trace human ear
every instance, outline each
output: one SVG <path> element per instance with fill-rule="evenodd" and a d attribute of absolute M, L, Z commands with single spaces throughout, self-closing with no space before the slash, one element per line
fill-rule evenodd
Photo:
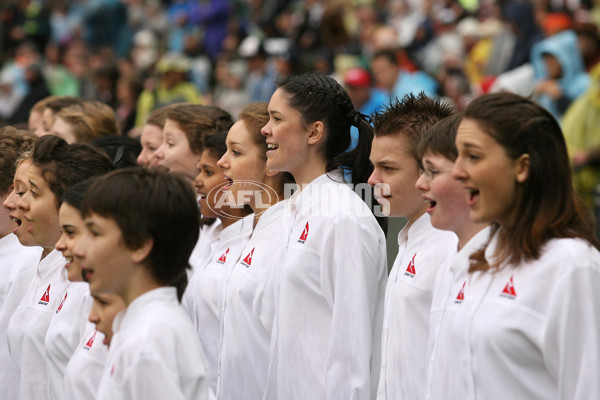
<path fill-rule="evenodd" d="M 530 162 L 530 154 L 522 154 L 516 161 L 516 179 L 518 183 L 523 183 L 527 180 L 529 172 Z"/>
<path fill-rule="evenodd" d="M 324 139 L 325 133 L 324 131 L 325 129 L 323 122 L 319 121 L 315 121 L 312 125 L 309 136 L 308 137 L 308 144 L 310 145 L 315 144 Z"/>
<path fill-rule="evenodd" d="M 141 263 L 147 258 L 153 247 L 153 239 L 151 238 L 146 240 L 145 240 L 143 244 L 133 251 L 131 256 L 134 263 L 139 264 Z"/>

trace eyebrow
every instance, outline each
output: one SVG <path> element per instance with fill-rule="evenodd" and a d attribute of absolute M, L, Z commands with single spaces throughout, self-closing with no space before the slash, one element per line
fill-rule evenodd
<path fill-rule="evenodd" d="M 372 162 L 374 161 L 370 160 L 372 164 L 377 165 L 387 165 L 392 164 L 390 165 L 395 165 L 395 161 L 393 159 L 385 158 L 380 160 L 379 160 L 376 162 Z"/>
<path fill-rule="evenodd" d="M 466 142 L 468 143 L 463 143 L 463 147 L 468 148 L 482 148 L 481 146 L 474 144 L 470 143 Z"/>
<path fill-rule="evenodd" d="M 28 179 L 30 185 L 36 188 L 40 188 L 30 179 Z"/>
<path fill-rule="evenodd" d="M 86 220 L 85 225 L 88 229 L 96 226 L 96 224 L 92 221 L 87 221 Z"/>

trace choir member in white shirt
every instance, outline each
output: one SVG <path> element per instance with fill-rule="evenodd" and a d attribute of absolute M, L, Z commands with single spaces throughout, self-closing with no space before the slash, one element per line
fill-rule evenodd
<path fill-rule="evenodd" d="M 103 334 L 97 334 L 94 324 L 87 321 L 92 305 L 88 284 L 83 282 L 80 260 L 74 257 L 74 248 L 85 230 L 85 226 L 81 213 L 81 205 L 85 192 L 95 179 L 91 178 L 79 183 L 65 192 L 59 212 L 59 220 L 61 228 L 61 235 L 55 246 L 67 260 L 67 278 L 71 283 L 51 323 L 46 336 L 46 348 L 49 364 L 48 371 L 54 398 L 67 399 L 94 399 L 107 355 L 107 347 L 102 344 Z M 62 378 L 63 382 L 58 381 Z"/>
<path fill-rule="evenodd" d="M 32 149 L 37 137 L 33 134 L 27 131 L 20 131 L 12 127 L 5 127 L 0 130 L 0 147 L 1 151 L 0 164 L 0 202 L 4 203 L 13 191 L 17 160 L 23 153 Z M 3 206 L 0 210 L 0 272 L 2 275 L 2 281 L 0 281 L 0 309 L 2 309 L 5 299 L 11 283 L 10 278 L 14 272 L 13 268 L 18 265 L 18 260 L 28 255 L 34 250 L 21 244 L 16 235 L 11 234 L 18 229 L 17 223 L 10 216 L 11 209 Z"/>
<path fill-rule="evenodd" d="M 54 247 L 60 236 L 60 227 L 58 217 L 58 211 L 64 191 L 71 186 L 92 176 L 103 173 L 111 168 L 112 164 L 104 152 L 90 145 L 84 144 L 68 144 L 58 136 L 48 135 L 39 139 L 34 146 L 31 166 L 28 173 L 29 189 L 16 205 L 23 211 L 23 218 L 31 224 L 29 228 L 35 243 L 44 248 L 42 259 L 22 301 L 10 319 L 7 335 L 11 361 L 11 369 L 17 390 L 16 397 L 21 399 L 52 398 L 51 382 L 47 369 L 52 365 L 45 343 L 46 334 L 69 285 L 64 269 L 67 261 Z M 62 376 L 68 357 L 61 368 L 51 371 L 61 373 L 60 384 L 62 386 Z"/>
<path fill-rule="evenodd" d="M 56 310 L 46 334 L 45 343 L 47 366 L 50 383 L 51 398 L 57 400 L 66 398 L 64 383 L 66 367 L 89 330 L 94 327 L 86 320 L 91 308 L 92 299 L 89 293 L 89 285 L 83 281 L 81 269 L 78 260 L 74 259 L 73 250 L 84 230 L 84 224 L 80 212 L 81 202 L 85 191 L 91 183 L 89 178 L 66 191 L 62 199 L 62 203 L 59 209 L 59 219 L 61 234 L 55 245 L 56 249 L 61 252 L 66 261 L 65 268 L 69 284 Z M 98 165 L 94 175 L 100 175 L 113 169 L 111 163 L 105 163 L 103 159 Z M 89 382 L 92 377 L 80 375 L 80 379 Z M 84 161 L 90 163 L 89 159 Z M 95 377 L 96 381 L 99 375 Z"/>
<path fill-rule="evenodd" d="M 452 172 L 467 191 L 471 220 L 493 224 L 493 237 L 484 249 L 473 254 L 462 301 L 451 322 L 439 335 L 448 336 L 448 347 L 438 348 L 438 352 L 448 352 L 458 373 L 458 382 L 444 392 L 447 399 L 471 398 L 488 399 L 600 399 L 600 382 L 597 378 L 600 367 L 600 291 L 600 244 L 595 236 L 593 220 L 573 191 L 568 155 L 560 126 L 550 113 L 532 101 L 513 94 L 501 93 L 478 97 L 468 105 L 456 136 L 458 156 Z"/>
<path fill-rule="evenodd" d="M 124 309 L 125 305 L 121 297 L 115 294 L 94 295 L 91 310 L 89 314 L 89 320 L 93 329 L 87 331 L 81 343 L 67 366 L 65 373 L 65 400 L 96 400 L 99 385 L 105 366 L 112 335 L 112 324 L 115 316 Z"/>
<path fill-rule="evenodd" d="M 194 182 L 199 199 L 200 211 L 204 218 L 215 218 L 221 222 L 213 238 L 211 254 L 203 264 L 197 266 L 184 295 L 184 304 L 196 329 L 206 355 L 211 389 L 216 393 L 218 374 L 218 362 L 225 278 L 227 273 L 239 259 L 252 231 L 254 217 L 250 214 L 252 210 L 243 205 L 238 206 L 227 197 L 227 193 L 222 190 L 228 182 L 224 179 L 221 168 L 216 164 L 226 150 L 226 142 L 227 133 L 221 132 L 205 137 L 204 148 L 198 167 L 199 173 Z"/>
<path fill-rule="evenodd" d="M 21 195 L 28 190 L 28 172 L 31 161 L 26 155 L 32 148 L 38 137 L 26 131 L 19 131 L 11 127 L 5 127 L 0 132 L 0 145 L 2 152 L 0 159 L 0 190 L 3 207 L 0 211 L 0 265 L 2 276 L 0 284 L 0 385 L 8 394 L 12 383 L 10 371 L 10 357 L 6 337 L 6 332 L 10 318 L 22 299 L 29 283 L 33 278 L 35 271 L 35 267 L 40 258 L 42 249 L 34 243 L 30 233 L 26 232 L 27 224 L 22 225 L 22 215 L 16 204 Z"/>
<path fill-rule="evenodd" d="M 427 212 L 430 216 L 432 226 L 438 229 L 454 232 L 458 239 L 457 252 L 447 259 L 440 269 L 434 286 L 431 310 L 428 352 L 429 370 L 426 391 L 426 398 L 439 399 L 447 397 L 445 391 L 436 391 L 442 386 L 437 381 L 440 373 L 447 377 L 449 382 L 453 379 L 452 372 L 459 368 L 449 368 L 454 360 L 447 358 L 448 352 L 437 352 L 438 346 L 444 348 L 445 344 L 438 345 L 449 337 L 440 335 L 443 326 L 451 323 L 454 311 L 460 306 L 464 294 L 463 290 L 469 269 L 469 256 L 484 245 L 489 239 L 490 230 L 487 223 L 471 222 L 467 195 L 461 183 L 452 176 L 452 169 L 457 156 L 455 141 L 457 129 L 462 117 L 460 114 L 455 114 L 440 121 L 426 131 L 419 143 L 418 153 L 422 161 L 421 175 L 416 184 L 428 206 Z M 432 381 L 436 381 L 435 387 L 430 386 Z"/>
<path fill-rule="evenodd" d="M 273 327 L 275 304 L 275 274 L 283 262 L 289 233 L 285 218 L 284 186 L 285 182 L 293 184 L 293 179 L 289 174 L 269 171 L 266 166 L 267 143 L 260 130 L 269 120 L 266 103 L 252 103 L 243 109 L 236 123 L 230 129 L 227 135 L 227 151 L 218 163 L 226 180 L 226 185 L 222 190 L 229 193 L 238 205 L 248 204 L 254 212 L 254 226 L 251 237 L 234 266 L 226 274 L 225 291 L 221 329 L 221 337 L 218 370 L 218 383 L 217 396 L 221 399 L 261 399 L 264 395 L 268 374 L 269 349 Z"/>
<path fill-rule="evenodd" d="M 81 260 L 84 277 L 89 283 L 91 295 L 117 294 L 122 298 L 127 308 L 115 317 L 109 354 L 96 399 L 208 399 L 213 397 L 208 384 L 206 361 L 194 328 L 178 300 L 181 283 L 187 280 L 188 260 L 198 237 L 200 217 L 194 193 L 190 185 L 181 176 L 138 168 L 115 171 L 98 179 L 87 192 L 82 207 L 86 228 L 73 253 Z"/>
<path fill-rule="evenodd" d="M 453 113 L 452 106 L 421 94 L 419 96 L 409 95 L 392 103 L 382 112 L 373 117 L 375 135 L 370 156 L 375 169 L 368 180 L 375 190 L 375 195 L 386 213 L 391 216 L 407 218 L 407 223 L 398 234 L 398 254 L 390 272 L 386 287 L 381 352 L 381 369 L 377 394 L 377 399 L 421 399 L 425 392 L 427 365 L 427 347 L 429 331 L 429 318 L 435 280 L 443 263 L 456 252 L 457 240 L 454 233 L 433 228 L 427 209 L 430 203 L 424 202 L 420 192 L 415 186 L 418 179 L 421 162 L 417 149 L 419 141 L 429 127 Z"/>
<path fill-rule="evenodd" d="M 285 261 L 279 266 L 276 316 L 266 398 L 293 399 L 368 399 L 374 395 L 379 367 L 379 348 L 384 290 L 387 272 L 384 234 L 373 214 L 371 190 L 366 181 L 371 171 L 368 158 L 372 137 L 372 127 L 354 107 L 347 93 L 336 81 L 326 76 L 308 74 L 280 80 L 269 104 L 269 123 L 261 130 L 268 140 L 267 167 L 270 171 L 290 172 L 300 188 L 290 199 L 291 229 Z M 357 126 L 359 133 L 358 144 L 352 151 L 346 152 L 351 143 L 350 126 Z M 343 167 L 351 172 L 353 188 L 344 182 Z M 369 204 L 356 194 L 355 190 L 364 194 Z"/>
<path fill-rule="evenodd" d="M 226 132 L 233 123 L 231 115 L 218 107 L 186 103 L 165 106 L 166 113 L 164 122 L 157 118 L 157 123 L 162 122 L 163 126 L 162 136 L 163 140 L 149 161 L 149 165 L 174 173 L 183 174 L 191 183 L 199 173 L 197 166 L 200 161 L 204 147 L 204 138 L 218 132 Z M 198 242 L 190 260 L 191 269 L 188 274 L 189 278 L 198 267 L 204 266 L 211 254 L 205 250 L 211 250 L 210 242 L 214 238 L 211 234 L 212 228 L 218 231 L 223 228 L 217 222 L 210 222 L 203 213 L 202 227 L 209 224 L 206 229 L 201 230 Z"/>

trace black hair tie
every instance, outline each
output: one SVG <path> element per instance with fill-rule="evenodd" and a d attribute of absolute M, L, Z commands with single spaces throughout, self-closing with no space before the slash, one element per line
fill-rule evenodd
<path fill-rule="evenodd" d="M 352 121 L 352 125 L 358 128 L 360 125 L 361 121 L 365 121 L 369 123 L 370 123 L 370 119 L 367 115 L 360 113 L 360 111 L 356 109 L 352 109 L 348 114 L 348 116 Z"/>

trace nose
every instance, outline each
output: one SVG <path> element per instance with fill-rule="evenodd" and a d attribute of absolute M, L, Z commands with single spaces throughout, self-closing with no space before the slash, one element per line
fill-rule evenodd
<path fill-rule="evenodd" d="M 195 177 L 193 181 L 193 185 L 197 191 L 202 188 L 203 188 L 203 180 L 201 177 L 201 173 Z"/>
<path fill-rule="evenodd" d="M 265 136 L 269 136 L 271 135 L 270 122 L 261 128 L 261 134 Z"/>
<path fill-rule="evenodd" d="M 461 157 L 459 156 L 455 161 L 451 173 L 452 173 L 452 177 L 459 180 L 465 180 L 468 176 L 464 168 L 463 162 Z"/>
<path fill-rule="evenodd" d="M 373 171 L 369 177 L 367 182 L 369 185 L 373 187 L 377 184 L 382 182 L 377 171 L 378 170 L 373 170 Z"/>
<path fill-rule="evenodd" d="M 145 150 L 143 149 L 137 158 L 136 162 L 140 165 L 146 167 L 147 163 L 147 159 L 146 157 Z"/>
<path fill-rule="evenodd" d="M 421 173 L 415 184 L 416 189 L 421 190 L 419 191 L 425 192 L 429 190 L 429 183 L 428 183 L 424 173 Z"/>
<path fill-rule="evenodd" d="M 81 235 L 79 240 L 75 245 L 73 249 L 73 256 L 79 259 L 84 259 L 86 255 L 86 244 L 88 235 L 87 231 Z"/>
<path fill-rule="evenodd" d="M 56 242 L 55 247 L 57 250 L 62 251 L 66 250 L 67 249 L 66 242 L 64 239 L 64 234 L 61 234 L 61 235 L 58 241 Z"/>
<path fill-rule="evenodd" d="M 93 307 L 88 317 L 89 322 L 96 324 L 100 321 L 100 319 L 95 310 L 94 307 Z"/>
<path fill-rule="evenodd" d="M 157 149 L 151 157 L 157 160 L 161 160 L 165 158 L 164 153 L 164 146 L 162 143 Z"/>
<path fill-rule="evenodd" d="M 229 151 L 227 151 L 217 162 L 217 166 L 222 169 L 226 169 L 227 160 L 226 158 Z"/>
<path fill-rule="evenodd" d="M 29 196 L 30 196 L 29 191 L 27 191 L 17 202 L 17 208 L 18 208 L 24 211 L 28 211 L 30 208 Z"/>
<path fill-rule="evenodd" d="M 16 204 L 13 197 L 14 193 L 14 189 L 5 200 L 4 199 L 3 206 L 3 207 L 11 211 L 16 210 Z"/>

